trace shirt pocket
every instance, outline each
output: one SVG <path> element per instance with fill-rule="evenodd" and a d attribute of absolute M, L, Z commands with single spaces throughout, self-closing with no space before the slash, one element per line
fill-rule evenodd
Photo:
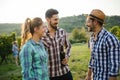
<path fill-rule="evenodd" d="M 60 37 L 56 39 L 56 42 L 60 45 L 64 45 L 65 41 L 65 39 L 64 35 L 60 35 L 62 36 L 58 36 Z"/>

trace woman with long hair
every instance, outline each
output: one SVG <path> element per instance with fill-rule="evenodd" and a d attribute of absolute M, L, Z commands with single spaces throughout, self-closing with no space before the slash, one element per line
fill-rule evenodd
<path fill-rule="evenodd" d="M 23 80 L 49 80 L 48 71 L 48 56 L 45 50 L 45 48 L 41 40 L 41 38 L 43 35 L 45 30 L 44 29 L 43 22 L 41 18 L 35 17 L 37 18 L 32 19 L 32 20 L 29 18 L 26 19 L 25 25 L 26 25 L 28 26 L 23 26 L 24 29 L 23 34 L 22 41 L 23 41 L 19 57 L 20 57 L 20 59 L 22 70 Z M 28 34 L 30 34 L 29 40 L 28 38 Z"/>

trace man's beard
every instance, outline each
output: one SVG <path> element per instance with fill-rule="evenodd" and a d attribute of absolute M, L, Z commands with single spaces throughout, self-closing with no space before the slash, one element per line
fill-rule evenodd
<path fill-rule="evenodd" d="M 50 25 L 53 29 L 57 30 L 57 26 L 52 25 L 51 21 L 50 24 Z"/>
<path fill-rule="evenodd" d="M 95 26 L 93 24 L 92 27 L 88 27 L 88 31 L 90 32 L 94 32 Z"/>
<path fill-rule="evenodd" d="M 91 27 L 88 27 L 88 32 L 93 32 L 93 31 Z"/>

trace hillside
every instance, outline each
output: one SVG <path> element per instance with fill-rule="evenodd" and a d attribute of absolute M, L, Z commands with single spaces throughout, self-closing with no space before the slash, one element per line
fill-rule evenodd
<path fill-rule="evenodd" d="M 0 24 L 0 34 L 8 34 L 12 32 L 17 32 L 18 35 L 20 35 L 21 24 L 19 23 L 4 23 Z"/>
<path fill-rule="evenodd" d="M 74 16 L 64 17 L 60 19 L 60 21 L 59 26 L 65 29 L 69 32 L 71 32 L 76 26 L 78 28 L 85 27 L 85 21 L 87 14 L 81 14 L 83 15 Z M 120 26 L 120 16 L 107 16 L 105 20 L 104 28 L 105 27 L 107 29 L 109 29 L 114 26 Z"/>
<path fill-rule="evenodd" d="M 79 16 L 74 16 L 64 17 L 60 19 L 60 21 L 59 26 L 65 29 L 69 32 L 72 32 L 70 31 L 74 29 L 73 28 L 77 27 L 78 28 L 80 28 L 85 26 L 85 23 L 86 15 L 77 15 Z"/>
<path fill-rule="evenodd" d="M 84 14 L 76 16 L 72 16 L 64 17 L 60 18 L 59 26 L 63 28 L 68 32 L 71 32 L 76 26 L 78 28 L 85 27 L 85 21 L 87 14 Z M 3 23 L 5 24 L 0 24 L 0 34 L 3 33 L 9 33 L 14 31 L 17 32 L 18 36 L 20 33 L 21 24 L 19 23 Z M 109 29 L 114 26 L 120 26 L 120 16 L 107 16 L 106 18 L 104 27 L 108 29 Z"/>

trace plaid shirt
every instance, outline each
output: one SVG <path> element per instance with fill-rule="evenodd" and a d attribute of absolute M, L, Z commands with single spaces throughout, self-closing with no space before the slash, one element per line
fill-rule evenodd
<path fill-rule="evenodd" d="M 58 27 L 55 34 L 55 37 L 52 38 L 50 35 L 48 29 L 46 32 L 46 36 L 42 39 L 47 51 L 48 51 L 49 59 L 49 71 L 50 77 L 55 77 L 63 75 L 67 73 L 68 71 L 69 73 L 69 69 L 68 65 L 67 65 L 63 67 L 61 66 L 60 55 L 60 46 L 63 45 L 65 46 L 66 52 L 66 57 L 69 57 L 70 55 L 70 51 L 71 45 L 69 41 L 68 42 L 67 33 L 63 29 Z"/>
<path fill-rule="evenodd" d="M 93 80 L 108 80 L 110 76 L 117 76 L 118 74 L 119 69 L 120 53 L 120 43 L 118 39 L 113 35 L 104 29 L 102 29 L 99 33 L 97 37 L 97 40 L 95 41 L 94 42 L 94 38 L 93 34 L 91 35 L 90 42 L 90 46 L 92 50 L 91 51 L 91 57 L 89 67 L 92 69 L 93 73 Z"/>
<path fill-rule="evenodd" d="M 29 40 L 28 41 L 25 45 L 24 44 L 20 52 L 20 58 L 22 70 L 23 78 L 23 80 L 49 80 L 48 71 L 48 58 L 47 54 L 45 50 L 45 48 L 42 42 L 41 41 L 37 43 L 36 43 L 31 39 Z"/>

